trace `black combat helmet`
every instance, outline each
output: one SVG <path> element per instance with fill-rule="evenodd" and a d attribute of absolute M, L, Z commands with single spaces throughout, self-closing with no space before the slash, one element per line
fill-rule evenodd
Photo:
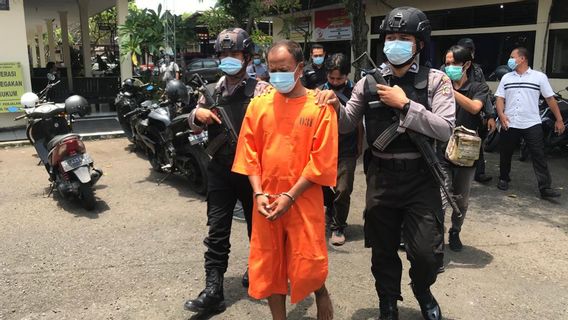
<path fill-rule="evenodd" d="M 254 51 L 254 44 L 248 33 L 244 30 L 240 28 L 230 28 L 224 30 L 220 32 L 216 40 L 214 45 L 214 49 L 216 53 L 220 53 L 225 50 L 236 51 L 240 51 L 246 54 L 252 55 Z"/>
<path fill-rule="evenodd" d="M 380 25 L 379 30 L 380 34 L 397 33 L 411 34 L 425 42 L 430 42 L 431 26 L 429 21 L 426 16 L 421 10 L 411 7 L 398 7 L 389 12 Z"/>
<path fill-rule="evenodd" d="M 186 86 L 182 81 L 174 79 L 174 80 L 169 81 L 166 86 L 165 91 L 166 95 L 171 102 L 178 102 L 182 101 L 183 102 L 188 99 L 188 90 Z"/>

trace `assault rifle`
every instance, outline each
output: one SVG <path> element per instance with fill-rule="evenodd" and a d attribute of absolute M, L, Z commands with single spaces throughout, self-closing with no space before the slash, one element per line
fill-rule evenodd
<path fill-rule="evenodd" d="M 198 74 L 194 74 L 190 81 L 191 84 L 195 87 L 197 91 L 201 93 L 207 102 L 207 108 L 216 114 L 221 119 L 221 125 L 224 129 L 225 135 L 220 135 L 208 143 L 208 145 L 205 151 L 212 157 L 221 147 L 227 140 L 233 147 L 238 142 L 238 136 L 234 126 L 224 107 L 219 106 L 216 99 L 214 99 L 210 91 L 207 87 L 207 82 Z"/>
<path fill-rule="evenodd" d="M 408 135 L 410 139 L 415 145 L 426 162 L 431 173 L 437 181 L 449 204 L 459 217 L 463 216 L 460 209 L 455 201 L 456 197 L 451 194 L 446 185 L 447 175 L 443 169 L 440 160 L 427 136 L 409 129 L 404 130 Z M 397 137 L 401 134 L 398 130 L 398 119 L 393 119 L 394 123 L 389 126 L 375 141 L 372 145 L 382 151 Z M 389 85 L 383 77 L 379 69 L 368 55 L 366 52 L 359 56 L 354 62 L 366 56 L 374 67 L 374 69 L 367 71 L 363 69 L 363 75 L 372 75 L 377 84 Z M 397 115 L 397 118 L 400 118 L 400 111 L 393 109 Z"/>

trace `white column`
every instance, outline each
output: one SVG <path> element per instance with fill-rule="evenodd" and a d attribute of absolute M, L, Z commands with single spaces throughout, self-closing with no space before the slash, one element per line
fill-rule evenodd
<path fill-rule="evenodd" d="M 80 21 L 81 28 L 82 48 L 83 57 L 84 73 L 85 77 L 92 77 L 91 62 L 91 46 L 89 30 L 89 26 L 88 19 L 89 19 L 88 12 L 88 8 L 89 0 L 77 0 L 79 5 Z"/>
<path fill-rule="evenodd" d="M 533 61 L 533 69 L 538 70 L 545 72 L 546 53 L 548 45 L 548 32 L 547 28 L 549 16 L 549 12 L 552 5 L 552 0 L 539 0 L 538 3 L 538 7 L 537 20 L 535 40 L 535 45 Z"/>
<path fill-rule="evenodd" d="M 121 80 L 127 79 L 132 77 L 132 64 L 130 56 L 123 56 L 123 52 L 121 50 L 120 55 L 120 68 Z M 128 0 L 116 0 L 117 18 L 117 24 L 122 25 L 125 23 L 128 12 Z"/>
<path fill-rule="evenodd" d="M 59 11 L 62 39 L 62 45 L 63 61 L 65 65 L 68 81 L 68 87 L 70 91 L 73 91 L 72 64 L 70 54 L 70 49 L 68 35 L 69 33 L 68 28 L 67 15 L 67 11 Z"/>
<path fill-rule="evenodd" d="M 54 40 L 53 25 L 53 19 L 49 18 L 51 19 L 46 19 L 46 24 L 48 39 L 49 53 L 49 57 L 48 61 L 51 61 L 56 62 L 56 57 L 55 53 L 56 45 Z"/>
<path fill-rule="evenodd" d="M 31 55 L 31 61 L 32 59 L 31 67 L 34 68 L 38 66 L 37 47 L 35 39 L 35 32 L 28 30 L 28 35 L 27 33 L 28 41 L 28 45 L 30 49 Z"/>
<path fill-rule="evenodd" d="M 36 26 L 38 41 L 39 51 L 39 55 L 40 67 L 45 67 L 46 65 L 45 45 L 43 39 L 43 29 L 42 25 L 38 25 Z"/>

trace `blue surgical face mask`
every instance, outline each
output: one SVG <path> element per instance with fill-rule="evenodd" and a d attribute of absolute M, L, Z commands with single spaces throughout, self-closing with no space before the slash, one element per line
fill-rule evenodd
<path fill-rule="evenodd" d="M 285 94 L 290 92 L 295 87 L 297 79 L 295 79 L 295 72 L 299 65 L 297 65 L 293 72 L 269 72 L 270 82 L 273 87 L 279 92 Z"/>
<path fill-rule="evenodd" d="M 510 58 L 507 63 L 508 67 L 512 70 L 515 70 L 518 65 L 515 59 L 514 58 Z"/>
<path fill-rule="evenodd" d="M 221 58 L 221 63 L 219 67 L 223 72 L 229 75 L 234 75 L 238 73 L 239 73 L 242 68 L 242 61 L 236 58 L 230 57 L 226 57 L 222 59 Z"/>
<path fill-rule="evenodd" d="M 461 66 L 456 66 L 450 65 L 445 67 L 445 72 L 451 80 L 456 81 L 460 80 L 462 78 L 463 74 L 463 67 Z"/>
<path fill-rule="evenodd" d="M 312 59 L 314 64 L 319 65 L 323 64 L 324 60 L 324 57 L 313 57 Z"/>
<path fill-rule="evenodd" d="M 261 61 L 260 59 L 256 58 L 254 60 L 253 58 L 253 63 L 256 65 L 260 65 Z"/>
<path fill-rule="evenodd" d="M 413 46 L 413 42 L 397 40 L 391 41 L 385 41 L 383 52 L 384 52 L 389 62 L 393 65 L 400 65 L 406 62 L 412 58 L 413 54 L 412 50 Z"/>

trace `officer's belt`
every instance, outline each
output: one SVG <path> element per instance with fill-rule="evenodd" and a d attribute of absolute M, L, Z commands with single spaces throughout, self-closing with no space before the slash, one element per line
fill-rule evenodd
<path fill-rule="evenodd" d="M 425 163 L 422 158 L 412 159 L 384 159 L 373 157 L 373 161 L 379 168 L 383 168 L 394 171 L 410 171 L 417 170 L 421 168 L 425 167 Z"/>
<path fill-rule="evenodd" d="M 378 158 L 387 160 L 392 159 L 399 159 L 412 160 L 417 159 L 422 157 L 422 156 L 419 152 L 415 152 L 393 153 L 387 153 L 379 152 L 375 150 L 372 150 L 372 152 L 373 156 Z"/>

